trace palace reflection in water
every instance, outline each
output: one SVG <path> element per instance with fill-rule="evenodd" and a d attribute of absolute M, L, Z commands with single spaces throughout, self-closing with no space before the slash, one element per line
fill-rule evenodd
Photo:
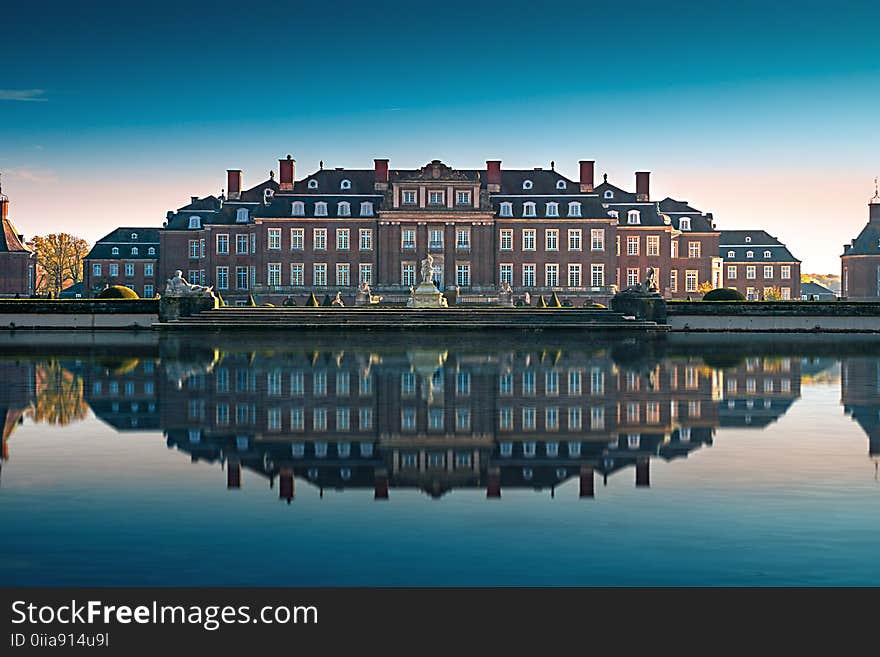
<path fill-rule="evenodd" d="M 0 376 L 10 384 L 0 391 L 3 426 L 3 460 L 10 460 L 10 438 L 26 415 L 38 422 L 64 424 L 84 418 L 89 406 L 96 416 L 119 431 L 163 431 L 168 446 L 189 454 L 193 461 L 220 464 L 228 488 L 241 488 L 243 468 L 263 476 L 285 501 L 295 500 L 297 486 L 308 485 L 324 489 L 372 488 L 375 499 L 387 499 L 395 488 L 415 488 L 437 498 L 455 488 L 484 489 L 488 498 L 500 497 L 505 489 L 521 488 L 549 490 L 576 478 L 580 497 L 595 497 L 598 484 L 629 469 L 637 487 L 650 487 L 651 459 L 674 460 L 712 445 L 717 427 L 764 428 L 785 414 L 801 393 L 801 378 L 835 371 L 838 359 L 780 353 L 756 354 L 741 349 L 655 349 L 655 345 L 516 342 L 461 347 L 453 340 L 433 347 L 428 339 L 399 342 L 376 348 L 354 339 L 350 347 L 330 349 L 322 340 L 280 346 L 268 344 L 211 346 L 201 341 L 165 342 L 131 357 L 70 355 L 47 359 L 0 361 Z M 880 454 L 880 358 L 856 355 L 840 358 L 842 406 L 868 435 L 870 457 Z"/>

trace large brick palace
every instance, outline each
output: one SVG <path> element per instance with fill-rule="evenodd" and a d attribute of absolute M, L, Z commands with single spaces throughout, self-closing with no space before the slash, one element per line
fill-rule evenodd
<path fill-rule="evenodd" d="M 320 298 L 340 292 L 348 304 L 354 300 L 359 282 L 364 281 L 387 302 L 403 302 L 418 279 L 419 262 L 429 253 L 434 257 L 436 285 L 462 303 L 492 301 L 502 285 L 510 284 L 517 297 L 556 294 L 576 306 L 591 301 L 606 302 L 616 290 L 642 281 L 653 266 L 659 291 L 669 298 L 699 298 L 701 291 L 725 285 L 718 230 L 711 215 L 673 198 L 651 199 L 649 172 L 636 172 L 634 194 L 604 180 L 596 186 L 594 161 L 580 160 L 576 181 L 551 168 L 507 170 L 498 160 L 488 160 L 484 169 L 454 169 L 436 159 L 419 169 L 390 169 L 388 159 L 375 159 L 373 169 L 322 168 L 298 180 L 292 156 L 279 160 L 279 174 L 244 190 L 241 170 L 227 170 L 226 190 L 218 196 L 192 197 L 190 203 L 169 214 L 159 234 L 159 257 L 156 280 L 143 282 L 144 291 L 158 292 L 178 268 L 189 281 L 213 286 L 229 304 L 245 304 L 252 294 L 258 303 L 303 303 L 312 291 Z M 791 298 L 799 297 L 799 280 L 792 281 Z M 89 262 L 90 269 L 99 264 L 105 274 L 109 263 Z"/>

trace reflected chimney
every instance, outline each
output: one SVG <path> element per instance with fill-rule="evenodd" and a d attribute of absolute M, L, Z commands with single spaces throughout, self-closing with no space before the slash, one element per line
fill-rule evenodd
<path fill-rule="evenodd" d="M 242 170 L 227 170 L 227 198 L 231 200 L 237 200 L 241 198 L 242 176 Z"/>
<path fill-rule="evenodd" d="M 499 499 L 501 496 L 501 474 L 500 467 L 490 467 L 488 473 L 487 498 L 494 499 Z"/>
<path fill-rule="evenodd" d="M 383 468 L 376 468 L 374 472 L 374 500 L 387 500 L 389 497 L 389 481 L 387 471 Z"/>
<path fill-rule="evenodd" d="M 501 191 L 501 160 L 486 160 L 487 176 L 486 180 L 487 184 L 487 190 L 491 193 L 497 193 Z"/>
<path fill-rule="evenodd" d="M 388 189 L 389 175 L 389 159 L 374 159 L 374 187 L 376 191 L 384 191 Z"/>
<path fill-rule="evenodd" d="M 650 172 L 636 172 L 636 200 L 639 202 L 648 202 L 650 199 Z"/>
<path fill-rule="evenodd" d="M 241 465 L 239 461 L 231 462 L 227 462 L 227 489 L 241 489 Z"/>
<path fill-rule="evenodd" d="M 282 469 L 280 474 L 279 495 L 279 499 L 286 500 L 289 504 L 295 495 L 294 473 L 292 469 Z"/>
<path fill-rule="evenodd" d="M 594 471 L 592 466 L 582 466 L 580 470 L 580 487 L 579 498 L 594 498 Z"/>
<path fill-rule="evenodd" d="M 594 191 L 594 168 L 595 162 L 591 160 L 581 160 L 579 163 L 579 173 L 580 191 L 583 193 L 590 193 Z"/>
<path fill-rule="evenodd" d="M 282 191 L 292 191 L 295 177 L 295 161 L 289 153 L 285 159 L 279 160 L 279 189 Z"/>
<path fill-rule="evenodd" d="M 650 487 L 649 466 L 650 462 L 649 459 L 638 460 L 636 464 L 636 487 Z"/>

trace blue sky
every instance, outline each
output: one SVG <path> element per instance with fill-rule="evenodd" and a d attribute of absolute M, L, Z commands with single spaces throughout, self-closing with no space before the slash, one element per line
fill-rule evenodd
<path fill-rule="evenodd" d="M 870 3 L 741 3 L 629 2 L 619 7 L 588 3 L 476 2 L 413 3 L 389 2 L 170 3 L 159 1 L 136 6 L 103 2 L 6 4 L 2 16 L 0 95 L 0 165 L 14 220 L 26 234 L 67 228 L 93 240 L 120 224 L 159 225 L 167 210 L 183 204 L 189 196 L 219 192 L 226 167 L 243 167 L 246 184 L 256 184 L 289 151 L 297 160 L 300 174 L 318 166 L 370 167 L 374 157 L 389 157 L 395 167 L 416 167 L 436 157 L 462 168 L 500 157 L 508 167 L 548 166 L 550 161 L 574 177 L 577 159 L 589 158 L 617 184 L 632 188 L 634 170 L 652 170 L 652 195 L 681 197 L 714 214 L 721 228 L 765 227 L 788 243 L 810 271 L 837 271 L 841 244 L 855 236 L 867 217 L 866 204 L 880 169 L 880 48 L 875 37 L 880 11 Z"/>

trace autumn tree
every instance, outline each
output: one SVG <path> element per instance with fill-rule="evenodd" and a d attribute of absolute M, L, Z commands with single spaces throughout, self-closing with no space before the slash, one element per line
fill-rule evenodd
<path fill-rule="evenodd" d="M 700 283 L 697 289 L 697 292 L 702 295 L 706 294 L 714 289 L 715 289 L 711 282 L 707 281 L 703 281 L 705 282 Z"/>
<path fill-rule="evenodd" d="M 83 276 L 83 262 L 90 249 L 87 240 L 65 233 L 54 233 L 44 236 L 38 236 L 34 238 L 34 244 L 37 260 L 37 293 L 42 294 L 51 294 L 56 297 L 61 290 L 70 285 L 81 281 Z"/>

